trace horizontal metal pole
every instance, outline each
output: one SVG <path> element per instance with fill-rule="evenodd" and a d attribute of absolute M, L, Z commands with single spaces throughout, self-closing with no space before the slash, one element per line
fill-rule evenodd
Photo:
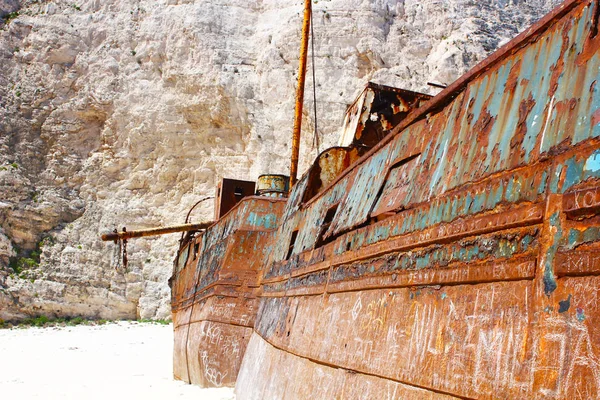
<path fill-rule="evenodd" d="M 174 226 L 128 231 L 106 233 L 101 236 L 102 241 L 115 241 L 119 239 L 126 239 L 160 235 L 172 233 L 206 229 L 215 222 L 205 222 L 197 224 L 187 224 Z"/>

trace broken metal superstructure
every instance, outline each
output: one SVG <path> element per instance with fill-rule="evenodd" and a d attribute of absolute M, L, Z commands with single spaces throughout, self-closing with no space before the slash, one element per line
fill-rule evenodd
<path fill-rule="evenodd" d="M 600 395 L 600 330 L 595 328 L 600 318 L 600 135 L 600 46 L 598 1 L 569 0 L 433 98 L 397 97 L 410 106 L 391 130 L 383 130 L 376 143 L 363 142 L 370 133 L 360 118 L 343 145 L 323 152 L 286 198 L 246 196 L 212 226 L 182 244 L 172 280 L 172 303 L 175 335 L 174 370 L 176 378 L 205 386 L 235 385 L 239 399 L 378 398 L 596 398 Z"/>

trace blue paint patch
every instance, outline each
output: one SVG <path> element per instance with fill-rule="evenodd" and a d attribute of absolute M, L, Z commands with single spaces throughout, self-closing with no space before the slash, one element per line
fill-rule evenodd
<path fill-rule="evenodd" d="M 473 203 L 472 212 L 475 213 L 481 212 L 484 208 L 484 206 L 486 198 L 486 192 L 483 192 L 474 196 Z"/>
<path fill-rule="evenodd" d="M 533 242 L 534 238 L 530 235 L 526 235 L 521 241 L 521 246 L 524 251 L 528 249 L 531 243 Z"/>
<path fill-rule="evenodd" d="M 553 175 L 550 184 L 550 192 L 553 193 L 558 193 L 558 186 L 560 177 L 562 172 L 563 166 L 562 164 L 559 164 L 556 168 Z"/>
<path fill-rule="evenodd" d="M 545 170 L 544 169 L 540 183 L 537 193 L 540 194 L 544 193 L 546 189 L 548 177 L 548 172 Z"/>
<path fill-rule="evenodd" d="M 575 245 L 577 244 L 579 236 L 579 231 L 576 229 L 572 229 L 569 231 L 568 238 L 568 247 L 571 248 Z"/>
<path fill-rule="evenodd" d="M 456 217 L 458 210 L 458 202 L 462 200 L 462 198 L 458 197 L 459 198 L 454 198 L 452 201 L 451 213 L 450 220 L 452 220 Z"/>
<path fill-rule="evenodd" d="M 514 179 L 514 177 L 510 179 L 509 178 L 508 183 L 506 189 L 505 197 L 507 201 L 512 202 L 516 201 L 518 194 L 515 193 L 514 184 L 515 177 Z"/>
<path fill-rule="evenodd" d="M 568 311 L 569 310 L 572 296 L 573 295 L 569 294 L 568 298 L 562 301 L 559 301 L 559 308 L 558 312 L 560 313 L 564 313 Z"/>
<path fill-rule="evenodd" d="M 566 161 L 566 166 L 567 170 L 563 187 L 561 188 L 563 193 L 568 189 L 574 185 L 580 183 L 583 171 L 583 167 L 581 163 L 577 162 L 576 158 L 573 157 Z"/>
<path fill-rule="evenodd" d="M 596 150 L 586 161 L 584 167 L 584 171 L 587 173 L 591 173 L 595 175 L 596 175 L 596 173 L 600 171 L 600 150 Z M 588 175 L 590 174 L 585 174 Z"/>
<path fill-rule="evenodd" d="M 452 216 L 451 213 L 451 199 L 449 198 L 445 198 L 444 201 L 443 220 L 444 222 L 448 222 L 451 221 Z"/>
<path fill-rule="evenodd" d="M 247 222 L 249 225 L 263 227 L 267 229 L 277 228 L 277 216 L 274 214 L 267 214 L 260 216 L 254 212 L 250 212 L 247 218 Z"/>
<path fill-rule="evenodd" d="M 441 294 L 441 298 L 442 300 L 447 298 L 447 294 L 444 292 L 442 293 Z"/>

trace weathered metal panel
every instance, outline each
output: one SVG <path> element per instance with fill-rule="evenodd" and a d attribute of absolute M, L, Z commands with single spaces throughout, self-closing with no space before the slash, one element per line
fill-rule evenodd
<path fill-rule="evenodd" d="M 362 148 L 344 147 L 332 147 L 319 154 L 313 165 L 306 174 L 307 183 L 302 196 L 302 202 L 306 203 L 327 187 L 346 169 L 360 157 L 365 152 Z"/>
<path fill-rule="evenodd" d="M 336 233 L 346 230 L 361 224 L 366 221 L 380 188 L 384 181 L 385 175 L 383 172 L 389 164 L 389 147 L 385 147 L 368 159 L 365 163 L 358 167 L 356 174 L 353 178 L 352 184 L 341 203 L 335 216 L 329 232 Z"/>
<path fill-rule="evenodd" d="M 232 179 L 227 178 L 223 178 L 216 188 L 215 205 L 214 209 L 215 217 L 215 221 L 222 217 L 238 203 L 242 198 L 255 195 L 255 182 Z"/>
<path fill-rule="evenodd" d="M 412 172 L 418 163 L 418 156 L 402 159 L 391 166 L 387 174 L 380 196 L 371 213 L 372 217 L 385 216 L 395 213 L 405 207 L 411 195 L 411 190 Z"/>
<path fill-rule="evenodd" d="M 185 322 L 193 323 L 203 321 L 210 321 L 249 327 L 254 327 L 255 317 L 258 310 L 259 302 L 258 298 L 211 296 L 201 303 L 202 306 L 194 307 L 193 314 Z"/>
<path fill-rule="evenodd" d="M 205 287 L 215 282 L 219 268 L 227 247 L 226 239 L 237 230 L 267 230 L 276 228 L 285 204 L 285 199 L 266 197 L 246 197 L 231 210 L 227 217 L 220 220 L 206 230 L 202 237 L 202 251 L 197 262 L 196 275 L 193 280 L 200 287 Z"/>
<path fill-rule="evenodd" d="M 369 109 L 373 98 L 373 93 L 369 91 L 365 88 L 346 112 L 339 137 L 338 146 L 349 147 L 354 141 L 356 133 L 359 129 L 359 126 L 368 120 L 368 113 L 362 111 L 367 108 L 365 106 L 365 101 L 369 102 Z"/>
<path fill-rule="evenodd" d="M 173 358 L 173 375 L 174 379 L 190 382 L 188 373 L 187 360 L 187 351 L 186 347 L 188 330 L 186 326 L 174 325 L 174 335 Z M 173 313 L 174 319 L 177 311 Z"/>
<path fill-rule="evenodd" d="M 277 233 L 278 240 L 274 245 L 273 253 L 268 262 L 278 262 L 286 260 L 289 246 L 293 231 L 298 230 L 298 234 L 292 255 L 295 255 L 305 250 L 313 248 L 318 239 L 321 226 L 328 210 L 343 198 L 348 187 L 349 179 L 345 179 L 322 195 L 319 195 L 310 206 L 310 210 L 314 210 L 314 212 L 305 212 L 306 209 L 293 213 L 287 213 L 292 206 L 288 204 Z M 301 182 L 305 182 L 306 174 Z M 305 188 L 307 183 L 302 186 Z M 291 261 L 293 264 L 293 257 Z"/>
<path fill-rule="evenodd" d="M 204 237 L 204 248 L 208 249 L 218 242 L 224 239 L 231 233 L 239 229 L 253 229 L 257 230 L 264 229 L 273 229 L 277 227 L 279 218 L 287 200 L 281 198 L 259 197 L 246 197 L 235 206 L 227 216 L 227 218 L 223 218 L 210 227 Z"/>
<path fill-rule="evenodd" d="M 209 321 L 203 321 L 190 325 L 187 349 L 190 380 L 191 383 L 204 387 L 211 387 L 234 386 L 243 355 L 252 332 L 251 328 Z"/>
<path fill-rule="evenodd" d="M 203 386 L 232 386 L 235 382 L 242 358 L 251 333 L 258 307 L 257 289 L 259 268 L 272 250 L 274 228 L 283 211 L 284 200 L 269 198 L 250 197 L 242 200 L 222 219 L 181 248 L 172 281 L 174 334 L 174 374 L 176 378 Z"/>
<path fill-rule="evenodd" d="M 345 147 L 352 147 L 371 148 L 381 140 L 412 111 L 418 108 L 432 97 L 429 95 L 377 84 L 369 82 L 365 88 L 346 112 L 338 145 Z"/>
<path fill-rule="evenodd" d="M 379 290 L 351 292 L 314 297 L 278 298 L 263 302 L 256 328 L 258 333 L 269 342 L 290 353 L 323 363 L 359 372 L 381 376 L 395 381 L 408 382 L 412 385 L 472 398 L 526 398 L 531 391 L 531 382 L 527 379 L 531 371 L 531 359 L 528 352 L 529 298 L 533 292 L 532 281 L 483 283 L 472 287 L 456 286 L 437 288 Z"/>
<path fill-rule="evenodd" d="M 407 399 L 422 400 L 445 399 L 455 399 L 456 397 L 446 395 L 392 381 L 375 376 L 366 375 L 351 371 L 316 363 L 305 358 L 301 358 L 276 348 L 254 333 L 248 346 L 248 352 L 255 356 L 244 358 L 242 369 L 236 385 L 236 391 L 237 397 L 252 400 L 275 399 L 297 400 L 314 399 Z M 249 371 L 256 371 L 256 374 L 248 374 Z M 285 370 L 280 369 L 282 365 L 286 366 Z"/>

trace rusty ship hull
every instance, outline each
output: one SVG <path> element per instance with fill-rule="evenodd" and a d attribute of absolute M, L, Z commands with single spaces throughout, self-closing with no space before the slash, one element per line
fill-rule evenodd
<path fill-rule="evenodd" d="M 185 242 L 178 255 L 172 285 L 175 338 L 174 367 L 176 378 L 205 386 L 234 386 L 239 399 L 376 398 L 532 398 L 591 399 L 600 397 L 600 214 L 600 68 L 599 2 L 572 0 L 565 3 L 433 98 L 418 104 L 365 153 L 350 143 L 366 140 L 359 128 L 344 146 L 322 154 L 285 199 L 256 196 L 244 198 L 210 228 Z"/>

